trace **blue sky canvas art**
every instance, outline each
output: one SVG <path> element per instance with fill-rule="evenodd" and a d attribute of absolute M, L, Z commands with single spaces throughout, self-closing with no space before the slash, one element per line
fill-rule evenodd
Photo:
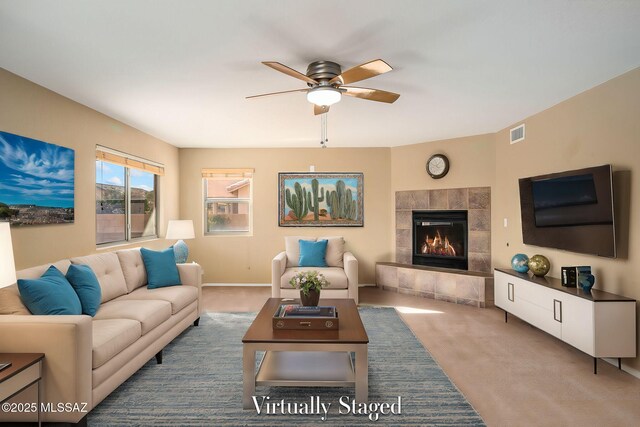
<path fill-rule="evenodd" d="M 74 150 L 60 146 L 5 132 L 0 131 L 0 220 L 10 221 L 12 225 L 30 225 L 64 223 L 74 222 Z"/>

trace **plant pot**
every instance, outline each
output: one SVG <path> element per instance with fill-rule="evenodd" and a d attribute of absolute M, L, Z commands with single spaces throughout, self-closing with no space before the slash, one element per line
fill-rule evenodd
<path fill-rule="evenodd" d="M 320 295 L 320 291 L 314 290 L 309 290 L 309 295 L 307 296 L 306 297 L 302 291 L 300 291 L 300 295 L 301 303 L 304 306 L 317 306 L 319 301 Z"/>

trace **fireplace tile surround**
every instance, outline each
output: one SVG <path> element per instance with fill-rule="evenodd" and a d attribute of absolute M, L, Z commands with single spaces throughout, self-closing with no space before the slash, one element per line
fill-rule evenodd
<path fill-rule="evenodd" d="M 491 221 L 490 208 L 491 202 L 490 187 L 472 187 L 466 188 L 427 190 L 397 191 L 395 197 L 396 227 L 396 263 L 412 265 L 412 210 L 468 210 L 468 239 L 469 271 L 491 273 Z"/>
<path fill-rule="evenodd" d="M 493 279 L 491 267 L 491 217 L 490 213 L 491 201 L 490 187 L 473 187 L 449 189 L 401 191 L 395 193 L 396 235 L 396 263 L 376 262 L 376 285 L 385 290 L 482 308 L 493 306 Z M 468 220 L 468 271 L 433 267 L 412 265 L 412 233 L 413 225 L 412 214 L 413 210 L 467 210 Z"/>

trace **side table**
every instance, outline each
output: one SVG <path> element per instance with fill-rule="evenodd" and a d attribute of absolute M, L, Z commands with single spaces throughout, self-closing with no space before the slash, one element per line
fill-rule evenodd
<path fill-rule="evenodd" d="M 10 366 L 0 371 L 0 404 L 2 404 L 34 384 L 37 384 L 37 417 L 38 427 L 41 423 L 40 409 L 41 404 L 40 393 L 42 374 L 42 362 L 44 358 L 44 353 L 0 353 L 0 361 L 5 362 L 11 362 Z"/>

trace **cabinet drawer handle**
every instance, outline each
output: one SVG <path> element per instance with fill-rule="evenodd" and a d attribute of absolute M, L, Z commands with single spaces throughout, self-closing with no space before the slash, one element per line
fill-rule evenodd
<path fill-rule="evenodd" d="M 301 321 L 299 322 L 300 326 L 309 326 L 309 327 L 311 326 L 311 322 L 309 321 Z"/>
<path fill-rule="evenodd" d="M 558 300 L 554 299 L 553 301 L 554 307 L 553 305 L 554 319 L 555 320 L 559 322 L 562 323 L 562 302 Z"/>
<path fill-rule="evenodd" d="M 514 300 L 514 284 L 510 283 L 508 283 L 508 300 L 513 302 Z"/>

